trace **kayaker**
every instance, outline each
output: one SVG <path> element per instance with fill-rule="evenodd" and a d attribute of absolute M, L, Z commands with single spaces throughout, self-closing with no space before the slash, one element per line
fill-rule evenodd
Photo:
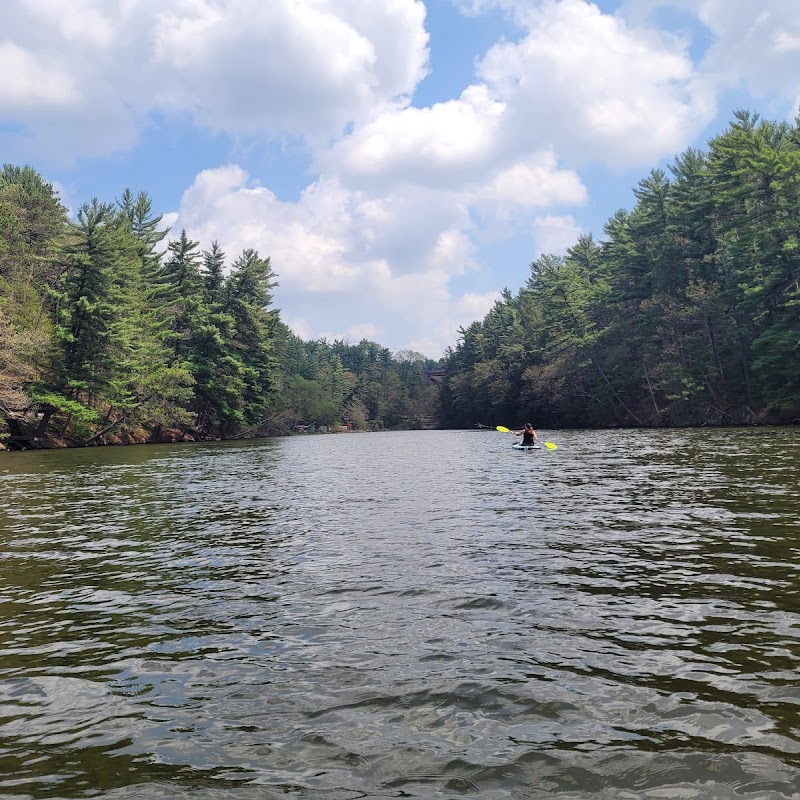
<path fill-rule="evenodd" d="M 533 446 L 538 440 L 538 436 L 531 423 L 526 423 L 523 430 L 516 432 L 516 436 L 523 436 L 522 445 L 525 446 Z"/>

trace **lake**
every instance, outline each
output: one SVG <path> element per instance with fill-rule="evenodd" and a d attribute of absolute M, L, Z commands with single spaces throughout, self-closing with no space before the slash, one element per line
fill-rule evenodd
<path fill-rule="evenodd" d="M 490 431 L 447 431 L 299 436 L 275 440 L 0 454 L 0 796 L 4 798 L 107 798 L 225 800 L 411 798 L 775 799 L 800 798 L 800 428 L 539 432 L 559 449 L 513 453 L 514 435 Z"/>

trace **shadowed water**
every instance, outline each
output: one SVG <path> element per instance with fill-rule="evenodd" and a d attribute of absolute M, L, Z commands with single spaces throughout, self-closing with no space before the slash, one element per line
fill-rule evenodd
<path fill-rule="evenodd" d="M 8 454 L 0 456 L 0 796 L 11 798 L 353 799 L 358 798 L 725 798 L 800 798 L 800 431 L 794 430 L 544 432 L 557 451 L 511 452 L 512 436 L 491 431 L 324 435 L 232 444 L 119 448 Z"/>

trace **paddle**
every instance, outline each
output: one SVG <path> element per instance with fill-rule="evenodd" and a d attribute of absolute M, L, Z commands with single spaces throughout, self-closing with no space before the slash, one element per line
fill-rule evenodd
<path fill-rule="evenodd" d="M 547 449 L 554 450 L 558 449 L 556 444 L 551 442 L 544 442 L 543 444 Z M 512 431 L 507 427 L 498 425 L 496 428 L 497 431 L 507 433 Z"/>

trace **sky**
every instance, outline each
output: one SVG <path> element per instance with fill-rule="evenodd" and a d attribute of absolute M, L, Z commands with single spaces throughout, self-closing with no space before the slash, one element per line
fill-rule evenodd
<path fill-rule="evenodd" d="M 563 253 L 584 233 L 602 240 L 604 224 L 617 209 L 634 207 L 633 189 L 653 168 L 666 168 L 686 147 L 705 147 L 741 107 L 771 119 L 793 121 L 800 105 L 800 18 L 796 0 L 292 0 L 5 0 L 0 9 L 0 162 L 34 166 L 56 189 L 72 213 L 94 197 L 112 202 L 127 188 L 146 191 L 176 239 L 182 228 L 205 249 L 218 240 L 230 263 L 247 247 L 269 256 L 278 281 L 273 300 L 283 319 L 302 339 L 373 340 L 395 352 L 409 348 L 435 359 L 457 341 L 459 328 L 484 317 L 505 287 L 516 293 L 530 276 L 530 265 L 541 253 Z"/>

